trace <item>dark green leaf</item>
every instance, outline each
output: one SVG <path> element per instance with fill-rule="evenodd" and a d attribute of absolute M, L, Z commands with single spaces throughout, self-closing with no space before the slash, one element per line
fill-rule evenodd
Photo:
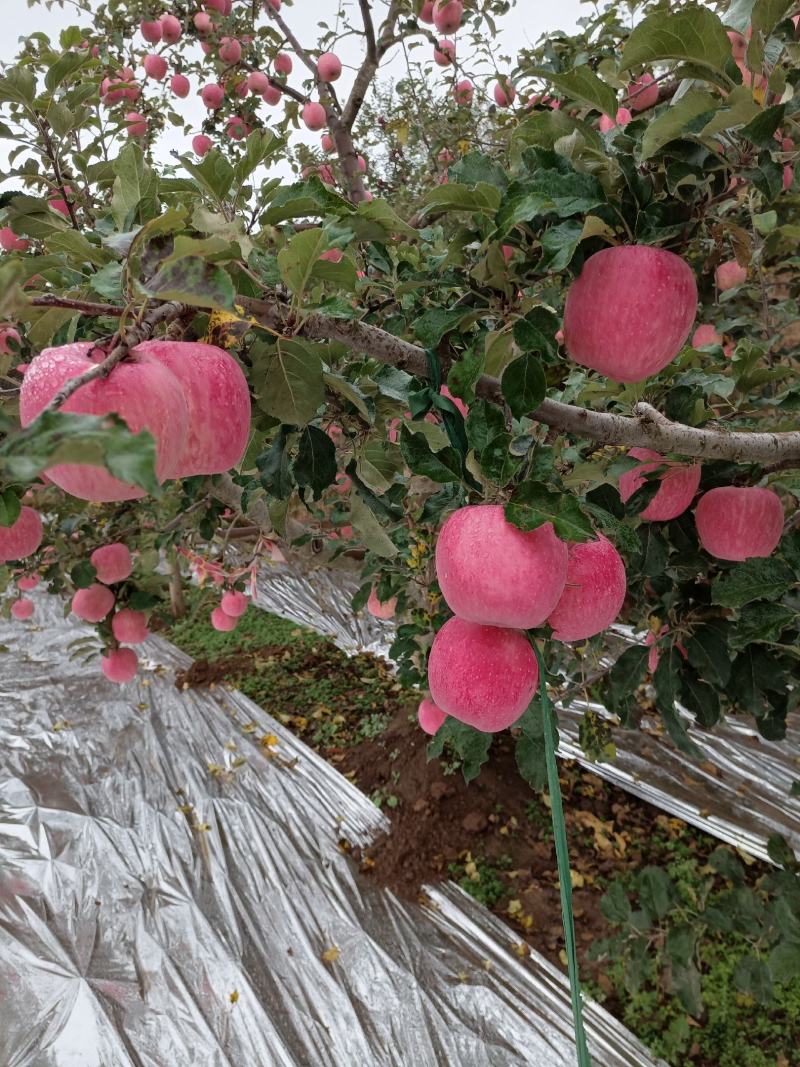
<path fill-rule="evenodd" d="M 526 481 L 515 490 L 511 502 L 505 505 L 505 515 L 507 520 L 522 530 L 531 531 L 548 522 L 552 523 L 556 533 L 563 540 L 580 542 L 594 539 L 594 532 L 590 520 L 582 513 L 578 499 L 572 494 L 551 489 L 542 483 L 534 481 Z"/>
<path fill-rule="evenodd" d="M 490 156 L 477 151 L 470 151 L 449 168 L 448 176 L 451 182 L 472 186 L 483 183 L 493 186 L 501 190 L 505 188 L 508 182 L 507 172 L 504 167 Z"/>
<path fill-rule="evenodd" d="M 720 626 L 710 624 L 696 629 L 692 636 L 687 640 L 686 645 L 689 661 L 697 670 L 701 678 L 724 687 L 730 678 L 731 666 L 731 656 L 727 646 L 725 630 Z"/>
<path fill-rule="evenodd" d="M 637 879 L 637 887 L 641 905 L 656 919 L 663 919 L 675 904 L 675 891 L 671 880 L 663 869 L 650 865 L 641 870 Z"/>
<path fill-rule="evenodd" d="M 12 489 L 7 487 L 0 492 L 0 527 L 9 527 L 15 524 L 19 517 L 21 510 L 21 505 L 19 497 Z"/>
<path fill-rule="evenodd" d="M 676 707 L 676 703 L 680 696 L 682 658 L 676 647 L 671 647 L 661 655 L 653 678 L 656 694 L 656 705 L 669 735 L 678 749 L 685 754 L 697 759 L 702 759 L 702 752 L 688 735 L 686 725 Z"/>
<path fill-rule="evenodd" d="M 421 433 L 413 433 L 406 425 L 402 425 L 400 437 L 400 448 L 406 463 L 412 472 L 440 483 L 460 481 L 462 468 L 460 455 L 450 446 L 434 453 Z"/>
<path fill-rule="evenodd" d="M 97 572 L 94 566 L 87 560 L 81 560 L 70 570 L 70 577 L 76 588 L 87 588 L 93 584 L 97 576 Z"/>
<path fill-rule="evenodd" d="M 583 229 L 583 220 L 568 220 L 558 225 L 549 227 L 541 236 L 540 240 L 543 254 L 538 266 L 539 271 L 556 273 L 564 270 L 570 263 L 581 240 Z"/>
<path fill-rule="evenodd" d="M 505 432 L 505 420 L 501 409 L 483 398 L 479 398 L 471 404 L 465 424 L 466 433 L 469 446 L 479 455 L 492 439 Z"/>
<path fill-rule="evenodd" d="M 288 433 L 287 428 L 281 427 L 269 448 L 256 458 L 256 466 L 259 472 L 261 484 L 268 494 L 279 499 L 285 499 L 290 496 L 294 488 L 294 482 L 291 476 L 288 451 Z"/>
<path fill-rule="evenodd" d="M 587 64 L 563 73 L 555 73 L 545 68 L 533 68 L 528 73 L 551 83 L 564 94 L 574 100 L 584 103 L 600 112 L 612 116 L 616 114 L 617 106 L 616 94 L 613 88 L 601 80 L 592 71 Z"/>
<path fill-rule="evenodd" d="M 722 72 L 730 57 L 730 44 L 724 27 L 718 16 L 708 9 L 700 6 L 691 6 L 684 9 L 671 8 L 651 13 L 633 29 L 623 49 L 621 69 L 625 70 L 667 59 L 685 60 Z"/>
<path fill-rule="evenodd" d="M 719 576 L 712 585 L 712 599 L 714 603 L 730 608 L 739 608 L 754 600 L 778 600 L 794 585 L 795 577 L 791 569 L 778 557 L 749 559 L 732 567 L 727 573 Z"/>
<path fill-rule="evenodd" d="M 744 956 L 736 965 L 733 976 L 736 987 L 741 991 L 751 996 L 760 1003 L 765 1005 L 770 1004 L 773 998 L 773 990 L 772 979 L 769 968 L 765 962 L 753 956 Z"/>
<path fill-rule="evenodd" d="M 259 402 L 263 410 L 287 424 L 302 426 L 314 418 L 325 397 L 323 366 L 317 350 L 312 344 L 294 339 L 290 340 L 281 339 L 277 342 L 276 351 L 269 364 Z"/>
<path fill-rule="evenodd" d="M 449 716 L 439 729 L 428 747 L 427 752 L 428 760 L 442 756 L 446 744 L 450 745 L 462 762 L 462 772 L 466 782 L 469 782 L 478 776 L 481 767 L 487 760 L 493 738 L 492 734 L 481 732 Z"/>
<path fill-rule="evenodd" d="M 293 465 L 294 478 L 299 487 L 308 486 L 312 491 L 314 499 L 318 499 L 327 487 L 334 483 L 337 471 L 336 452 L 334 443 L 326 433 L 317 427 L 309 425 L 305 427 L 300 437 L 298 452 Z"/>
<path fill-rule="evenodd" d="M 681 699 L 684 706 L 696 717 L 698 724 L 705 728 L 710 728 L 719 721 L 721 712 L 719 696 L 713 687 L 700 679 L 695 671 L 684 665 L 681 675 Z"/>
<path fill-rule="evenodd" d="M 206 308 L 233 309 L 235 291 L 231 277 L 225 269 L 196 256 L 189 256 L 179 260 L 168 263 L 156 273 L 144 289 L 148 295 Z"/>
<path fill-rule="evenodd" d="M 627 923 L 631 916 L 631 905 L 623 885 L 619 881 L 615 881 L 605 893 L 600 902 L 600 910 L 609 923 L 613 925 L 622 925 Z"/>
<path fill-rule="evenodd" d="M 547 385 L 543 370 L 537 358 L 532 353 L 526 353 L 509 363 L 503 372 L 501 382 L 503 395 L 512 413 L 518 419 L 535 411 L 545 398 Z"/>

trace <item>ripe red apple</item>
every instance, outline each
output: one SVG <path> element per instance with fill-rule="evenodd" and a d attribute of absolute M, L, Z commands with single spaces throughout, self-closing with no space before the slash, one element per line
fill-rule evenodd
<path fill-rule="evenodd" d="M 461 0 L 435 0 L 433 8 L 433 22 L 439 32 L 444 33 L 454 33 L 459 29 L 462 21 L 464 9 Z"/>
<path fill-rule="evenodd" d="M 203 0 L 205 7 L 210 8 L 217 11 L 219 14 L 226 15 L 230 14 L 231 6 L 231 0 Z"/>
<path fill-rule="evenodd" d="M 265 0 L 264 5 L 265 9 L 270 8 L 275 11 L 279 11 L 281 6 L 281 0 Z"/>
<path fill-rule="evenodd" d="M 510 726 L 525 712 L 536 690 L 538 679 L 538 665 L 532 648 L 523 631 L 508 628 L 481 625 L 454 616 L 436 634 L 430 654 L 428 668 L 428 681 L 432 699 L 443 712 L 484 732 L 497 732 Z"/>
<path fill-rule="evenodd" d="M 454 91 L 454 98 L 457 105 L 464 106 L 471 106 L 474 94 L 474 85 L 469 79 L 463 79 L 456 83 Z"/>
<path fill-rule="evenodd" d="M 208 109 L 213 110 L 217 109 L 222 106 L 224 99 L 224 89 L 218 84 L 214 83 L 210 83 L 202 87 L 200 94 L 203 103 Z"/>
<path fill-rule="evenodd" d="M 342 65 L 340 60 L 333 52 L 325 52 L 319 58 L 317 62 L 317 71 L 320 79 L 325 82 L 331 82 L 335 81 L 341 76 L 342 70 Z"/>
<path fill-rule="evenodd" d="M 138 669 L 138 658 L 134 650 L 129 648 L 118 648 L 109 651 L 101 657 L 101 671 L 109 681 L 119 684 L 127 683 L 135 677 Z"/>
<path fill-rule="evenodd" d="M 246 123 L 244 119 L 239 116 L 230 116 L 226 121 L 226 132 L 232 139 L 239 140 L 246 138 L 250 134 L 251 130 L 250 126 Z"/>
<path fill-rule="evenodd" d="M 256 71 L 249 74 L 247 78 L 247 87 L 250 92 L 254 94 L 261 95 L 268 89 L 270 84 L 268 77 L 264 72 Z"/>
<path fill-rule="evenodd" d="M 162 40 L 163 30 L 162 25 L 160 21 L 151 21 L 143 20 L 140 24 L 140 30 L 145 41 L 151 44 L 157 44 Z"/>
<path fill-rule="evenodd" d="M 96 623 L 104 619 L 113 608 L 115 601 L 114 593 L 104 585 L 95 583 L 87 588 L 78 589 L 74 595 L 71 604 L 71 610 L 73 614 L 87 622 Z"/>
<path fill-rule="evenodd" d="M 191 85 L 188 78 L 182 74 L 176 72 L 171 79 L 170 86 L 173 93 L 176 97 L 183 99 L 187 98 L 191 89 Z"/>
<path fill-rule="evenodd" d="M 554 639 L 565 642 L 587 639 L 603 631 L 617 618 L 625 599 L 627 583 L 624 563 L 613 545 L 600 534 L 595 541 L 570 544 L 565 589 L 556 607 L 547 620 L 553 631 Z"/>
<path fill-rule="evenodd" d="M 339 263 L 343 258 L 343 251 L 340 249 L 330 249 L 320 254 L 319 259 L 335 263 Z"/>
<path fill-rule="evenodd" d="M 792 166 L 786 163 L 783 168 L 782 187 L 785 192 L 792 188 L 794 181 L 794 171 Z"/>
<path fill-rule="evenodd" d="M 516 90 L 507 77 L 503 77 L 495 83 L 493 94 L 495 102 L 499 107 L 510 107 L 516 97 Z"/>
<path fill-rule="evenodd" d="M 23 576 L 17 579 L 16 584 L 18 589 L 22 592 L 26 592 L 31 591 L 37 587 L 40 582 L 40 578 L 38 574 L 32 574 Z"/>
<path fill-rule="evenodd" d="M 439 40 L 434 49 L 434 59 L 437 65 L 444 67 L 452 64 L 455 60 L 455 45 L 453 41 L 444 38 Z"/>
<path fill-rule="evenodd" d="M 418 710 L 418 718 L 419 724 L 423 731 L 430 735 L 435 735 L 447 717 L 445 713 L 431 700 L 426 698 L 421 701 Z"/>
<path fill-rule="evenodd" d="M 745 37 L 736 31 L 728 30 L 727 35 L 731 43 L 731 48 L 732 54 L 735 60 L 740 61 L 744 60 L 747 48 L 747 41 Z"/>
<path fill-rule="evenodd" d="M 125 116 L 126 127 L 128 136 L 135 138 L 143 137 L 147 135 L 148 127 L 148 121 L 147 117 L 137 112 L 128 112 Z"/>
<path fill-rule="evenodd" d="M 214 29 L 214 24 L 210 15 L 206 12 L 197 12 L 193 17 L 193 22 L 198 33 L 204 34 L 210 32 Z"/>
<path fill-rule="evenodd" d="M 330 134 L 326 133 L 321 136 L 321 146 L 324 152 L 332 152 L 335 147 L 335 143 Z"/>
<path fill-rule="evenodd" d="M 18 237 L 11 228 L 10 226 L 0 227 L 0 248 L 7 252 L 16 251 L 25 251 L 29 246 L 29 241 Z"/>
<path fill-rule="evenodd" d="M 199 134 L 194 136 L 192 142 L 193 151 L 199 156 L 204 156 L 213 146 L 212 140 L 206 135 Z"/>
<path fill-rule="evenodd" d="M 34 610 L 34 602 L 27 598 L 18 598 L 12 603 L 10 611 L 12 616 L 18 620 L 22 620 L 30 618 L 33 614 Z"/>
<path fill-rule="evenodd" d="M 574 361 L 618 381 L 637 382 L 657 373 L 673 360 L 687 339 L 697 309 L 697 290 L 694 276 L 688 265 L 675 254 L 656 247 L 634 245 L 608 248 L 594 254 L 586 262 L 580 275 L 571 285 L 566 300 L 563 326 L 567 351 Z"/>
<path fill-rule="evenodd" d="M 124 644 L 138 644 L 143 642 L 149 635 L 145 613 L 128 608 L 124 608 L 116 612 L 112 618 L 111 627 L 116 640 Z"/>
<path fill-rule="evenodd" d="M 182 37 L 182 25 L 178 18 L 171 14 L 167 13 L 161 16 L 160 20 L 162 28 L 162 36 L 165 43 L 170 44 L 175 44 Z"/>
<path fill-rule="evenodd" d="M 156 361 L 178 381 L 188 410 L 187 427 L 175 468 L 178 477 L 223 473 L 238 465 L 246 449 L 251 423 L 251 404 L 247 379 L 234 357 L 219 347 L 198 342 L 158 341 L 143 342 L 134 350 L 136 354 Z"/>
<path fill-rule="evenodd" d="M 281 101 L 282 95 L 281 90 L 274 86 L 270 85 L 262 95 L 262 98 L 268 105 L 273 106 L 277 105 Z"/>
<path fill-rule="evenodd" d="M 737 260 L 733 259 L 722 263 L 716 268 L 715 277 L 717 287 L 721 292 L 729 290 L 742 284 L 747 281 L 747 269 L 739 264 Z"/>
<path fill-rule="evenodd" d="M 632 117 L 631 111 L 621 106 L 617 111 L 614 119 L 609 116 L 604 114 L 600 118 L 598 126 L 601 132 L 608 132 L 617 127 L 624 127 L 631 121 Z"/>
<path fill-rule="evenodd" d="M 660 484 L 658 490 L 639 516 L 646 521 L 668 521 L 677 517 L 687 510 L 698 490 L 701 474 L 701 463 L 686 465 L 666 461 L 658 452 L 644 448 L 632 448 L 627 456 L 643 461 L 641 465 L 624 472 L 619 478 L 619 493 L 624 504 L 645 482 L 645 475 L 661 466 L 667 466 L 666 472 L 659 477 Z"/>
<path fill-rule="evenodd" d="M 376 590 L 374 586 L 370 593 L 367 603 L 367 610 L 376 618 L 383 620 L 387 620 L 393 618 L 396 611 L 397 601 L 397 597 L 394 596 L 383 602 L 378 599 Z"/>
<path fill-rule="evenodd" d="M 220 632 L 229 632 L 234 630 L 238 624 L 238 619 L 228 614 L 219 606 L 211 611 L 211 623 L 213 628 Z"/>
<path fill-rule="evenodd" d="M 228 615 L 237 619 L 246 612 L 249 605 L 249 600 L 245 594 L 239 591 L 231 591 L 224 593 L 221 599 L 221 609 Z"/>
<path fill-rule="evenodd" d="M 653 107 L 658 103 L 659 95 L 659 88 L 653 76 L 649 73 L 645 72 L 633 81 L 628 88 L 627 99 L 628 106 L 631 111 L 641 111 Z"/>
<path fill-rule="evenodd" d="M 221 41 L 219 52 L 219 56 L 222 61 L 227 64 L 237 64 L 241 60 L 242 52 L 241 43 L 235 38 L 224 36 Z"/>
<path fill-rule="evenodd" d="M 13 560 L 25 559 L 35 553 L 40 546 L 43 538 L 43 529 L 41 519 L 38 512 L 31 507 L 23 506 L 17 519 L 11 526 L 0 526 L 0 564 Z"/>
<path fill-rule="evenodd" d="M 524 532 L 506 521 L 502 505 L 473 505 L 462 508 L 450 515 L 439 534 L 435 552 L 437 577 L 445 601 L 454 613 L 471 622 L 528 629 L 540 625 L 555 607 L 564 589 L 566 579 L 568 552 L 567 545 L 556 536 L 550 522 L 530 532 Z"/>
<path fill-rule="evenodd" d="M 279 53 L 275 58 L 273 66 L 276 72 L 280 74 L 287 75 L 291 74 L 293 69 L 293 62 L 291 56 L 286 53 Z"/>
<path fill-rule="evenodd" d="M 187 435 L 188 411 L 180 384 L 169 370 L 145 352 L 136 352 L 116 367 L 108 377 L 86 383 L 62 405 L 61 411 L 98 415 L 117 413 L 134 433 L 146 429 L 155 437 L 157 454 L 156 473 L 160 481 L 174 477 Z M 104 358 L 105 353 L 90 342 L 80 342 L 45 350 L 33 359 L 24 378 L 20 393 L 20 419 L 23 426 L 28 426 L 66 382 L 89 370 Z M 63 490 L 81 499 L 100 501 L 136 499 L 145 495 L 144 490 L 118 480 L 101 467 L 79 464 L 60 464 L 47 470 L 48 477 Z"/>
<path fill-rule="evenodd" d="M 131 554 L 127 546 L 120 542 L 115 542 L 98 548 L 90 555 L 90 561 L 96 572 L 96 580 L 105 585 L 109 585 L 124 581 L 132 574 L 133 564 Z"/>
<path fill-rule="evenodd" d="M 723 337 L 718 333 L 713 325 L 709 324 L 700 324 L 692 335 L 691 344 L 693 348 L 698 349 L 707 346 L 716 345 L 721 346 L 723 343 Z"/>
<path fill-rule="evenodd" d="M 469 408 L 467 404 L 461 399 L 453 395 L 447 385 L 442 385 L 439 390 L 441 395 L 451 400 L 457 409 L 465 419 L 468 416 Z"/>
<path fill-rule="evenodd" d="M 425 0 L 418 16 L 419 21 L 428 24 L 433 24 L 433 10 L 434 4 L 433 0 Z"/>
<path fill-rule="evenodd" d="M 307 102 L 302 109 L 301 116 L 304 123 L 309 130 L 316 132 L 321 130 L 327 125 L 327 118 L 325 109 L 322 104 L 315 102 Z"/>
<path fill-rule="evenodd" d="M 156 54 L 149 54 L 144 57 L 143 64 L 147 77 L 157 80 L 163 80 L 166 76 L 168 69 L 167 61 L 161 56 Z"/>
<path fill-rule="evenodd" d="M 437 154 L 437 161 L 445 166 L 454 161 L 455 157 L 449 148 L 444 148 Z"/>
<path fill-rule="evenodd" d="M 783 532 L 784 514 L 780 498 L 771 490 L 763 488 L 726 486 L 710 490 L 701 497 L 695 511 L 696 526 L 701 545 L 711 555 L 724 560 L 743 561 L 750 558 L 770 556 L 780 541 Z"/>

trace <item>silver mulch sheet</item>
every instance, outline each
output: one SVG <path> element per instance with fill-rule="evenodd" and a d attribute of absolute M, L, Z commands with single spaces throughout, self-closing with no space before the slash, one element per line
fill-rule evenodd
<path fill-rule="evenodd" d="M 766 840 L 773 833 L 783 834 L 796 852 L 800 852 L 800 799 L 788 796 L 792 782 L 800 777 L 800 718 L 791 720 L 785 742 L 765 742 L 747 721 L 732 719 L 710 731 L 691 727 L 690 735 L 705 755 L 702 765 L 682 755 L 652 722 L 642 733 L 615 731 L 617 757 L 614 763 L 592 764 L 584 758 L 578 740 L 578 727 L 587 704 L 576 702 L 559 712 L 562 757 L 574 758 L 605 779 L 655 805 L 660 810 L 683 819 L 760 859 L 767 859 Z M 393 637 L 392 627 L 364 613 L 355 618 L 349 604 L 360 580 L 341 568 L 312 568 L 301 563 L 288 566 L 264 566 L 258 575 L 258 603 L 266 609 L 328 635 L 347 652 L 367 650 L 386 656 Z M 600 715 L 609 716 L 601 705 L 592 705 Z M 631 640 L 629 631 L 621 638 Z"/>
<path fill-rule="evenodd" d="M 189 660 L 158 638 L 145 645 L 151 662 L 138 680 L 120 689 L 105 682 L 96 666 L 69 659 L 78 628 L 63 621 L 60 601 L 37 596 L 36 625 L 0 623 L 0 628 L 0 877 L 0 1066 L 5 1067 L 447 1067 L 560 1067 L 574 1063 L 568 992 L 563 978 L 541 958 L 519 959 L 511 931 L 453 886 L 432 893 L 433 909 L 408 904 L 367 883 L 336 845 L 340 835 L 365 842 L 383 825 L 380 813 L 357 789 L 243 696 L 223 690 L 178 692 L 171 671 Z M 603 1010 L 590 1006 L 587 1015 L 596 1067 L 653 1067 L 655 1061 Z"/>

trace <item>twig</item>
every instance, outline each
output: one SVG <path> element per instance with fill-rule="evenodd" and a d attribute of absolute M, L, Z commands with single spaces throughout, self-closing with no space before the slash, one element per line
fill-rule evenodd
<path fill-rule="evenodd" d="M 106 316 L 120 318 L 125 311 L 124 307 L 45 294 L 31 299 L 30 305 L 40 307 L 56 307 L 76 310 L 91 316 Z"/>
<path fill-rule="evenodd" d="M 304 104 L 308 102 L 310 98 L 306 95 L 279 81 L 269 76 L 268 80 L 270 85 L 299 103 Z"/>

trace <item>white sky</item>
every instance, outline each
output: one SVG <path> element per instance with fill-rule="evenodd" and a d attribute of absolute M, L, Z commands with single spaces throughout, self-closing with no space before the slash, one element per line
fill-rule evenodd
<path fill-rule="evenodd" d="M 516 8 L 498 23 L 497 53 L 515 56 L 522 47 L 534 43 L 542 33 L 556 29 L 573 30 L 578 18 L 590 12 L 592 6 L 588 0 L 518 0 Z M 19 38 L 35 31 L 43 31 L 54 40 L 62 28 L 75 23 L 86 25 L 86 16 L 78 14 L 68 0 L 64 0 L 64 9 L 55 7 L 50 12 L 41 3 L 29 8 L 27 0 L 0 0 L 0 12 L 8 29 L 0 38 L 0 62 L 10 62 L 17 50 Z M 291 8 L 283 4 L 282 13 L 301 43 L 313 48 L 318 38 L 317 21 L 326 20 L 332 25 L 338 5 L 336 0 L 297 0 Z M 345 64 L 345 70 L 337 87 L 341 99 L 347 92 L 352 75 L 347 63 L 354 67 L 360 58 L 363 41 L 352 39 L 337 50 Z M 193 84 L 189 99 L 174 102 L 178 109 L 198 130 L 206 113 L 196 94 L 198 86 Z M 165 154 L 170 150 L 189 151 L 189 145 L 181 133 L 169 129 L 159 143 Z M 383 67 L 390 74 L 401 76 L 404 71 L 402 55 L 397 49 L 395 57 Z M 385 0 L 373 0 L 376 25 L 386 7 Z M 317 145 L 319 136 L 302 130 L 296 137 Z M 360 25 L 356 0 L 349 0 L 354 23 Z M 169 0 L 164 0 L 163 9 L 169 11 Z M 0 160 L 6 155 L 0 143 Z M 136 46 L 145 47 L 137 35 Z M 415 59 L 423 53 L 420 48 L 414 54 Z M 264 105 L 265 118 L 271 110 Z M 287 164 L 285 174 L 291 173 Z"/>

